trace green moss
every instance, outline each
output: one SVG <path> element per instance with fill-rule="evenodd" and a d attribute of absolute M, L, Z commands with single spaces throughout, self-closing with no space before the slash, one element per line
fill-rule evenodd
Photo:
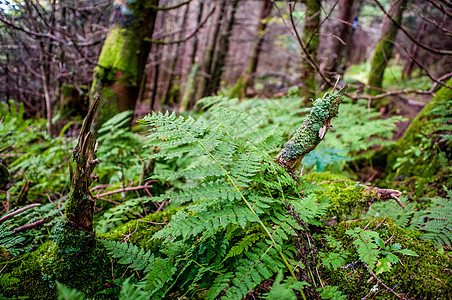
<path fill-rule="evenodd" d="M 326 220 L 336 219 L 337 221 L 344 220 L 351 216 L 356 217 L 364 210 L 368 208 L 369 204 L 376 198 L 374 192 L 368 191 L 365 186 L 360 185 L 346 177 L 328 172 L 323 172 L 317 173 L 313 172 L 303 176 L 304 179 L 310 182 L 317 183 L 321 183 L 322 190 L 316 192 L 317 198 L 319 199 L 324 197 L 328 198 L 330 204 L 327 210 Z"/>
<path fill-rule="evenodd" d="M 386 171 L 388 175 L 385 179 L 386 182 L 396 179 L 393 183 L 395 187 L 414 191 L 415 198 L 426 194 L 425 188 L 433 182 L 437 182 L 438 185 L 446 184 L 449 176 L 444 165 L 447 160 L 446 154 L 452 152 L 452 143 L 440 141 L 439 136 L 435 131 L 438 127 L 438 124 L 431 121 L 439 117 L 431 112 L 438 108 L 442 101 L 452 99 L 452 90 L 442 87 L 434 98 L 428 103 L 411 123 L 404 135 L 392 148 L 387 158 L 387 166 Z M 399 161 L 400 165 L 394 171 L 393 168 Z M 448 79 L 447 85 L 452 85 L 452 79 Z M 451 109 L 451 102 L 449 101 L 446 109 Z M 401 181 L 396 180 L 405 179 Z"/>
<path fill-rule="evenodd" d="M 392 245 L 398 242 L 405 249 L 409 249 L 417 253 L 419 257 L 398 254 L 400 262 L 392 266 L 391 271 L 376 275 L 383 283 L 392 288 L 398 293 L 409 294 L 409 298 L 424 299 L 446 299 L 450 294 L 450 288 L 452 281 L 450 274 L 450 256 L 435 251 L 433 244 L 419 239 L 419 232 L 400 228 L 391 220 L 383 218 L 376 218 L 371 220 L 351 221 L 343 222 L 333 227 L 328 228 L 323 234 L 317 236 L 317 241 L 322 249 L 328 249 L 334 252 L 324 241 L 325 235 L 330 235 L 344 247 L 344 251 L 349 253 L 344 265 L 360 261 L 351 237 L 344 232 L 352 228 L 360 227 L 364 229 L 377 231 L 381 239 Z M 376 283 L 363 263 L 359 262 L 351 266 L 334 270 L 320 267 L 321 277 L 329 279 L 329 285 L 339 286 L 339 290 L 355 299 L 365 297 Z M 394 295 L 379 284 L 377 295 L 372 299 L 393 299 Z"/>
<path fill-rule="evenodd" d="M 157 240 L 153 240 L 152 237 L 154 233 L 165 227 L 170 221 L 172 216 L 182 208 L 173 208 L 166 211 L 150 214 L 144 218 L 139 220 L 133 220 L 105 234 L 99 235 L 100 238 L 104 238 L 108 240 L 114 240 L 118 241 L 123 240 L 127 240 L 133 244 L 144 248 L 147 250 L 157 251 L 163 241 L 161 239 Z"/>
<path fill-rule="evenodd" d="M 113 27 L 110 33 L 106 39 L 99 58 L 99 65 L 103 68 L 110 71 L 103 75 L 105 76 L 115 76 L 112 78 L 107 78 L 112 81 L 119 70 L 125 78 L 124 80 L 130 80 L 130 84 L 136 84 L 137 76 L 137 56 L 139 48 L 139 40 L 136 35 L 128 29 L 116 27 Z"/>
<path fill-rule="evenodd" d="M 56 298 L 56 291 L 54 286 L 49 285 L 49 283 L 44 280 L 41 271 L 41 266 L 37 263 L 43 255 L 44 255 L 51 244 L 51 241 L 40 246 L 36 251 L 22 255 L 22 256 L 10 259 L 6 265 L 5 273 L 9 273 L 11 277 L 19 279 L 19 282 L 15 284 L 5 288 L 2 292 L 3 295 L 9 297 L 14 297 L 25 296 L 30 298 L 28 299 L 52 299 Z"/>
<path fill-rule="evenodd" d="M 75 288 L 88 296 L 92 296 L 97 292 L 103 289 L 107 280 L 111 278 L 110 259 L 102 245 L 96 241 L 93 233 L 89 233 L 76 229 L 69 222 L 63 221 L 54 226 L 52 233 L 53 243 L 49 245 L 48 249 L 39 259 L 43 278 L 52 289 L 55 285 L 56 280 L 70 287 Z"/>

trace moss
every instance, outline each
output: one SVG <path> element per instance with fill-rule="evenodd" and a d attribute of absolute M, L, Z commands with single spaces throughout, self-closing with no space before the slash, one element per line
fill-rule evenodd
<path fill-rule="evenodd" d="M 99 63 L 102 68 L 110 71 L 103 75 L 109 80 L 112 81 L 118 71 L 122 71 L 122 76 L 124 81 L 130 80 L 130 84 L 136 84 L 137 76 L 137 53 L 139 45 L 139 41 L 135 35 L 131 33 L 128 29 L 113 27 L 105 42 L 99 58 Z M 109 75 L 114 77 L 112 78 L 108 78 Z"/>
<path fill-rule="evenodd" d="M 346 249 L 341 253 L 350 252 L 343 266 L 360 260 L 350 237 L 344 231 L 358 227 L 364 228 L 378 232 L 381 239 L 392 245 L 398 243 L 405 249 L 409 249 L 417 253 L 419 257 L 398 254 L 400 262 L 392 266 L 391 271 L 376 275 L 383 283 L 392 288 L 398 293 L 409 294 L 409 298 L 424 299 L 446 299 L 450 294 L 450 288 L 452 281 L 450 274 L 450 256 L 435 251 L 432 243 L 420 240 L 418 232 L 398 227 L 392 220 L 383 218 L 375 218 L 370 220 L 352 221 L 343 222 L 333 227 L 328 228 L 323 234 L 317 236 L 318 247 L 335 252 L 324 243 L 324 235 L 330 235 Z M 355 299 L 365 297 L 376 283 L 363 263 L 359 262 L 351 267 L 333 270 L 322 267 L 320 269 L 322 278 L 329 278 L 328 284 L 338 286 L 341 291 Z M 379 284 L 377 295 L 379 299 L 393 299 L 394 295 Z"/>
<path fill-rule="evenodd" d="M 42 277 L 52 289 L 57 281 L 61 282 L 84 293 L 85 295 L 90 296 L 103 289 L 107 280 L 111 278 L 110 259 L 102 245 L 96 241 L 93 233 L 89 233 L 76 229 L 69 222 L 63 221 L 55 225 L 52 231 L 52 235 L 53 243 L 49 245 L 47 251 L 40 257 L 39 262 L 42 272 Z"/>
<path fill-rule="evenodd" d="M 370 203 L 375 200 L 375 196 L 374 192 L 367 190 L 365 186 L 360 185 L 346 177 L 328 172 L 314 173 L 316 172 L 304 175 L 304 179 L 310 182 L 317 183 L 321 183 L 322 190 L 317 191 L 316 194 L 318 199 L 325 197 L 329 199 L 329 206 L 327 210 L 326 220 L 344 220 L 351 216 L 356 217 L 364 210 L 368 208 Z"/>
<path fill-rule="evenodd" d="M 415 198 L 419 197 L 426 194 L 424 189 L 433 182 L 437 182 L 438 186 L 446 184 L 449 176 L 443 162 L 449 159 L 444 156 L 452 154 L 452 142 L 448 142 L 440 141 L 439 135 L 435 131 L 438 127 L 437 123 L 431 121 L 439 116 L 432 113 L 433 110 L 438 108 L 442 101 L 452 99 L 452 90 L 445 87 L 442 87 L 434 98 L 428 103 L 411 123 L 404 135 L 392 148 L 387 158 L 386 171 L 387 175 L 385 181 L 397 180 L 393 182 L 394 186 L 407 189 L 415 192 Z M 405 161 L 394 171 L 393 166 L 399 161 Z M 447 85 L 452 85 L 452 79 L 448 79 Z M 448 109 L 452 108 L 449 100 Z"/>
<path fill-rule="evenodd" d="M 12 259 L 8 260 L 7 266 L 4 272 L 9 273 L 11 277 L 19 279 L 19 282 L 10 286 L 5 288 L 2 295 L 9 297 L 14 297 L 25 296 L 31 299 L 52 299 L 56 298 L 56 294 L 55 285 L 52 286 L 44 280 L 41 271 L 41 266 L 37 263 L 43 255 L 44 256 L 52 242 L 47 242 L 39 247 L 37 250 Z"/>
<path fill-rule="evenodd" d="M 100 238 L 104 238 L 108 240 L 114 240 L 118 241 L 123 240 L 127 240 L 133 244 L 144 248 L 147 250 L 156 251 L 163 242 L 161 239 L 157 240 L 153 240 L 152 237 L 155 233 L 166 226 L 166 224 L 170 222 L 172 215 L 173 215 L 182 208 L 173 208 L 166 211 L 150 214 L 144 218 L 139 220 L 133 220 L 105 234 L 99 235 Z"/>

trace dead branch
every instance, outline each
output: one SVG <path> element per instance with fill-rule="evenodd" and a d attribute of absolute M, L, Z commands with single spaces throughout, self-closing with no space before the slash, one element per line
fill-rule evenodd
<path fill-rule="evenodd" d="M 34 203 L 19 209 L 6 215 L 1 218 L 0 219 L 0 223 L 1 223 L 20 213 L 25 211 L 34 207 L 36 207 L 42 205 L 38 203 Z"/>

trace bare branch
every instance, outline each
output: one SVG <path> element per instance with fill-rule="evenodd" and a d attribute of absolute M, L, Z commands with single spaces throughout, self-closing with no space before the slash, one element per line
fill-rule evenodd
<path fill-rule="evenodd" d="M 382 4 L 377 0 L 374 0 L 382 11 L 383 11 L 387 18 L 391 20 L 411 41 L 416 44 L 420 47 L 430 52 L 441 55 L 452 55 L 452 51 L 445 50 L 435 49 L 423 44 L 418 41 L 412 36 L 402 27 L 400 23 L 399 23 L 390 16 L 384 8 Z"/>

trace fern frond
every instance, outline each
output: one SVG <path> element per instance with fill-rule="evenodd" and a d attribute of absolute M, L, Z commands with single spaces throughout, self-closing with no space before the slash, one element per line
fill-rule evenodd
<path fill-rule="evenodd" d="M 104 247 L 108 250 L 110 255 L 114 258 L 120 258 L 118 262 L 120 264 L 130 265 L 129 267 L 139 271 L 141 270 L 145 273 L 149 272 L 152 268 L 152 265 L 155 259 L 154 255 L 149 251 L 146 252 L 143 248 L 140 248 L 135 245 L 124 243 L 118 241 L 114 241 L 102 240 Z"/>

